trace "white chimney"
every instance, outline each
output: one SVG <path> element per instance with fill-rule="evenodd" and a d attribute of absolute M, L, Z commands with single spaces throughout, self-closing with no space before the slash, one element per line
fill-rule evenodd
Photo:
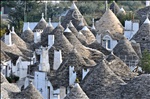
<path fill-rule="evenodd" d="M 50 70 L 49 57 L 48 48 L 46 47 L 41 47 L 40 50 L 40 60 L 39 69 L 40 71 L 49 72 Z"/>
<path fill-rule="evenodd" d="M 92 29 L 94 29 L 95 31 L 94 19 L 93 17 L 92 22 Z"/>
<path fill-rule="evenodd" d="M 9 31 L 9 33 L 5 33 L 5 40 L 4 40 L 6 45 L 12 45 L 12 41 L 11 34 Z M 10 27 L 10 26 L 8 23 L 8 31 Z"/>
<path fill-rule="evenodd" d="M 37 32 L 37 29 L 35 33 L 34 31 L 34 43 L 42 42 L 41 41 L 41 34 L 43 31 L 42 30 L 38 30 Z"/>
<path fill-rule="evenodd" d="M 48 49 L 50 49 L 54 43 L 54 35 L 48 35 Z"/>
<path fill-rule="evenodd" d="M 59 18 L 59 21 L 58 25 L 61 25 L 61 15 Z"/>
<path fill-rule="evenodd" d="M 62 62 L 62 57 L 61 50 L 57 51 L 58 50 L 54 50 L 54 60 L 53 69 L 56 70 L 57 70 Z"/>
<path fill-rule="evenodd" d="M 75 83 L 76 77 L 76 73 L 74 69 L 74 66 L 69 66 L 69 85 L 73 85 Z"/>
<path fill-rule="evenodd" d="M 12 26 L 12 30 L 11 33 L 15 33 L 14 28 L 14 26 Z"/>
<path fill-rule="evenodd" d="M 148 0 L 149 1 L 146 0 L 146 7 L 149 6 L 150 6 L 150 1 Z"/>
<path fill-rule="evenodd" d="M 51 22 L 51 18 L 49 18 L 49 26 L 52 27 L 53 27 L 52 23 Z"/>

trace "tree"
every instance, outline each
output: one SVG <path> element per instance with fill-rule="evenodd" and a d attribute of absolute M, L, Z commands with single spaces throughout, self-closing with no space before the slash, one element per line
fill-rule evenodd
<path fill-rule="evenodd" d="M 150 51 L 149 53 L 146 49 L 143 53 L 143 56 L 141 60 L 141 64 L 142 70 L 146 73 L 150 73 Z"/>

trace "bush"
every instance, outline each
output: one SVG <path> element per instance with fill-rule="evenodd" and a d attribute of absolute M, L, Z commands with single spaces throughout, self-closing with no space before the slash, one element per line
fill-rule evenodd
<path fill-rule="evenodd" d="M 12 80 L 11 77 L 6 77 L 6 78 L 10 84 L 11 82 L 12 84 Z"/>
<path fill-rule="evenodd" d="M 19 80 L 19 76 L 13 75 L 9 76 L 11 77 L 6 77 L 6 79 L 7 79 L 9 83 L 14 83 L 18 81 Z"/>
<path fill-rule="evenodd" d="M 13 80 L 14 78 L 15 82 L 19 80 L 19 77 L 14 75 Z"/>

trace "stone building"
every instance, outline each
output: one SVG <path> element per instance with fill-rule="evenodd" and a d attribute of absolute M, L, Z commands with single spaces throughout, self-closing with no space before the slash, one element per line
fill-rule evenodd
<path fill-rule="evenodd" d="M 96 21 L 95 25 L 97 32 L 96 38 L 99 43 L 101 43 L 102 46 L 108 50 L 112 50 L 116 45 L 118 40 L 120 40 L 123 35 L 123 27 L 122 25 L 114 13 L 109 9 L 107 9 L 107 10 L 100 19 L 101 20 Z"/>
<path fill-rule="evenodd" d="M 114 54 L 117 56 L 124 62 L 129 66 L 132 71 L 138 66 L 139 61 L 139 57 L 133 48 L 130 41 L 128 40 L 124 37 L 118 42 L 118 43 L 113 50 Z"/>
<path fill-rule="evenodd" d="M 119 96 L 117 92 L 119 91 L 119 87 L 120 85 L 125 83 L 122 79 L 117 76 L 109 67 L 105 61 L 106 60 L 102 60 L 97 66 L 92 69 L 82 81 L 81 83 L 81 87 L 83 90 L 87 95 L 90 99 L 99 99 L 101 97 L 103 99 L 118 99 Z"/>
<path fill-rule="evenodd" d="M 150 51 L 150 21 L 148 17 L 147 17 L 143 24 L 142 24 L 137 32 L 132 38 L 131 40 L 134 40 L 135 42 L 140 44 L 141 49 L 142 53 L 145 49 L 146 50 Z"/>
<path fill-rule="evenodd" d="M 25 42 L 33 44 L 34 42 L 34 33 L 32 31 L 29 26 L 29 22 L 28 21 L 28 26 L 26 30 L 22 33 L 21 32 L 21 37 Z"/>

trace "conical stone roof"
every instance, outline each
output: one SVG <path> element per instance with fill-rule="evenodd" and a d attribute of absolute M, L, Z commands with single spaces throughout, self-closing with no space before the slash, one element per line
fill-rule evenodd
<path fill-rule="evenodd" d="M 124 59 L 126 56 L 126 60 L 132 61 L 133 59 L 139 61 L 139 58 L 137 54 L 133 48 L 130 42 L 131 41 L 128 41 L 124 36 L 118 43 L 113 50 L 115 55 L 119 57 L 121 58 L 119 59 Z"/>
<path fill-rule="evenodd" d="M 43 30 L 43 34 L 42 32 L 41 37 L 42 42 L 41 40 L 43 46 L 48 46 L 48 35 L 50 35 L 50 34 L 54 29 L 55 28 L 49 25 Z"/>
<path fill-rule="evenodd" d="M 33 43 L 34 41 L 34 35 L 32 31 L 33 30 L 26 29 L 28 30 L 25 30 L 22 34 L 21 32 L 21 37 L 25 42 L 29 43 Z"/>
<path fill-rule="evenodd" d="M 122 89 L 121 92 L 121 99 L 149 99 L 150 95 L 150 85 L 149 87 L 150 83 L 150 74 L 144 74 L 138 77 L 136 77 L 134 78 L 125 85 L 123 85 L 121 89 Z"/>
<path fill-rule="evenodd" d="M 40 21 L 38 23 L 33 30 L 33 32 L 36 32 L 36 30 L 44 30 L 42 29 L 46 28 L 47 24 L 46 19 L 45 21 L 44 16 L 42 12 L 42 17 Z"/>
<path fill-rule="evenodd" d="M 147 13 L 148 15 L 149 20 L 150 18 L 150 12 L 149 14 L 150 10 L 150 6 L 145 6 L 147 7 L 144 7 L 136 11 L 136 13 L 138 17 L 140 20 L 140 27 L 142 25 L 145 20 Z"/>
<path fill-rule="evenodd" d="M 17 56 L 22 55 L 23 55 L 21 51 L 19 50 L 15 44 L 11 45 L 12 46 L 7 46 L 2 40 L 1 42 L 1 50 L 5 52 L 14 54 L 15 55 L 19 55 Z"/>
<path fill-rule="evenodd" d="M 125 80 L 129 80 L 137 75 L 136 73 L 131 72 L 130 68 L 119 58 L 112 53 L 107 57 L 106 61 L 107 60 L 109 62 L 109 66 L 112 71 L 118 76 L 122 79 Z"/>
<path fill-rule="evenodd" d="M 117 14 L 118 15 L 126 15 L 126 12 L 122 6 Z"/>
<path fill-rule="evenodd" d="M 121 40 L 120 39 L 121 35 L 123 35 L 123 27 L 119 20 L 118 19 L 113 12 L 109 9 L 103 14 L 103 15 L 100 19 L 99 21 L 96 21 L 95 26 L 98 31 L 98 34 L 103 34 L 107 31 L 110 31 L 110 35 L 111 34 L 113 39 Z"/>
<path fill-rule="evenodd" d="M 1 82 L 1 87 L 8 91 L 9 92 L 20 92 L 20 90 L 18 86 L 14 84 L 12 84 L 8 82 L 3 82 L 2 84 Z"/>
<path fill-rule="evenodd" d="M 91 44 L 92 43 L 96 40 L 94 35 L 93 34 L 88 28 L 87 26 L 84 26 L 81 31 L 86 38 L 87 40 L 87 44 Z"/>
<path fill-rule="evenodd" d="M 120 8 L 116 2 L 114 0 L 110 6 L 110 8 L 114 14 L 117 14 L 119 12 Z"/>
<path fill-rule="evenodd" d="M 67 96 L 63 99 L 90 99 L 88 97 L 84 92 L 78 83 L 75 84 L 75 85 L 71 90 L 69 94 L 67 94 Z"/>
<path fill-rule="evenodd" d="M 9 83 L 5 77 L 2 73 L 0 73 L 1 79 L 0 77 L 1 84 L 0 82 L 1 88 L 1 97 L 2 99 L 6 99 L 10 98 L 11 99 L 12 92 L 20 92 L 20 90 L 16 85 Z"/>
<path fill-rule="evenodd" d="M 86 48 L 86 47 L 81 44 L 81 43 L 72 32 L 64 32 L 64 34 L 71 44 L 76 48 L 80 55 L 84 57 L 85 59 L 91 63 L 91 65 L 95 65 L 94 64 L 96 65 L 94 61 L 89 58 L 89 57 L 91 54 L 91 52 L 87 49 Z"/>
<path fill-rule="evenodd" d="M 35 88 L 33 84 L 28 84 L 30 85 L 26 87 L 28 88 L 26 88 L 22 91 L 18 93 L 14 93 L 13 97 L 11 98 L 18 99 L 16 98 L 25 99 L 23 98 L 30 99 L 43 99 L 43 98 L 39 91 Z"/>
<path fill-rule="evenodd" d="M 139 57 L 140 59 L 142 56 L 141 48 L 139 43 L 136 43 L 131 41 L 131 44 L 133 48 Z"/>
<path fill-rule="evenodd" d="M 118 99 L 118 95 L 117 93 L 119 89 L 120 84 L 124 83 L 125 82 L 116 75 L 115 74 L 109 67 L 106 63 L 105 60 L 102 60 L 99 64 L 90 71 L 85 77 L 81 83 L 81 87 L 86 94 L 87 94 L 90 99 Z"/>
<path fill-rule="evenodd" d="M 101 52 L 106 55 L 109 55 L 111 53 L 106 49 L 101 45 L 101 44 L 96 41 L 88 45 L 88 47 L 99 50 Z"/>
<path fill-rule="evenodd" d="M 92 65 L 87 63 L 86 63 L 83 58 L 78 52 L 75 48 L 71 51 L 73 52 L 70 52 L 68 56 L 65 57 L 65 58 L 56 72 L 57 73 L 55 79 L 53 79 L 49 78 L 52 80 L 50 80 L 55 88 L 60 88 L 58 87 L 63 86 L 68 87 L 69 85 L 69 66 L 74 66 L 75 71 L 78 73 L 78 79 L 82 79 L 82 72 L 81 72 L 83 68 L 86 68 Z M 56 80 L 57 77 L 57 82 Z"/>
<path fill-rule="evenodd" d="M 1 87 L 0 91 L 1 89 L 1 98 L 4 99 L 10 99 L 11 97 L 10 98 L 11 92 L 9 92 L 5 89 L 2 87 Z"/>
<path fill-rule="evenodd" d="M 62 25 L 65 29 L 66 28 L 68 23 L 69 23 L 70 20 L 72 20 L 72 22 L 76 28 L 77 28 L 79 24 L 81 19 L 83 18 L 83 21 L 86 26 L 87 24 L 85 20 L 77 7 L 74 2 L 73 2 L 71 7 L 68 12 L 64 18 L 63 22 L 62 20 Z"/>
<path fill-rule="evenodd" d="M 8 83 L 7 79 L 5 77 L 1 72 L 0 75 L 0 83 L 7 82 Z"/>
<path fill-rule="evenodd" d="M 150 45 L 149 47 L 150 41 L 150 22 L 148 18 L 147 18 L 143 24 L 141 26 L 137 32 L 132 38 L 131 40 L 134 40 L 138 43 L 140 43 L 142 53 L 145 49 L 150 50 Z"/>
<path fill-rule="evenodd" d="M 82 33 L 77 31 L 77 30 L 72 23 L 72 21 L 70 21 L 69 24 L 68 28 L 72 31 L 72 32 L 84 46 L 85 45 L 88 44 L 86 42 L 86 38 Z"/>
<path fill-rule="evenodd" d="M 1 43 L 1 50 L 5 52 L 12 60 L 12 63 L 16 64 L 15 63 L 19 56 L 25 57 L 18 47 L 14 44 L 10 46 L 7 46 L 2 40 Z"/>
<path fill-rule="evenodd" d="M 65 56 L 66 56 L 72 51 L 73 47 L 73 46 L 64 35 L 63 33 L 64 29 L 61 25 L 58 25 L 50 34 L 50 35 L 54 35 L 55 38 L 53 46 L 50 48 L 49 52 L 50 56 L 49 54 L 50 61 L 50 65 L 53 66 L 53 62 L 54 54 L 53 56 L 54 50 L 61 50 L 62 52 L 62 56 L 63 60 Z"/>
<path fill-rule="evenodd" d="M 13 45 L 14 43 L 15 45 L 25 49 L 31 49 L 31 46 L 20 38 L 16 33 L 11 33 L 12 41 Z"/>
<path fill-rule="evenodd" d="M 1 57 L 1 63 L 2 61 L 5 62 L 7 61 L 10 60 L 10 58 L 2 49 L 0 53 L 1 53 L 0 59 Z"/>

